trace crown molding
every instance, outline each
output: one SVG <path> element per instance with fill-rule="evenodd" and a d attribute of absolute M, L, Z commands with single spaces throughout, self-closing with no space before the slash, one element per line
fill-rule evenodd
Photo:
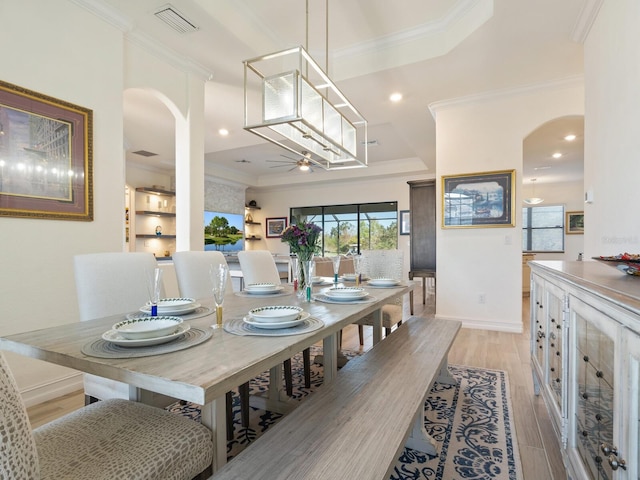
<path fill-rule="evenodd" d="M 604 0 L 586 0 L 572 30 L 571 39 L 576 42 L 583 44 L 585 42 L 599 12 Z"/>
<path fill-rule="evenodd" d="M 491 91 L 431 103 L 428 108 L 435 120 L 437 111 L 447 108 L 489 101 L 507 97 L 518 96 L 529 93 L 556 88 L 564 88 L 574 86 L 578 86 L 584 83 L 584 76 L 581 74 L 550 81 Z"/>
<path fill-rule="evenodd" d="M 133 30 L 134 24 L 130 17 L 124 15 L 119 11 L 101 0 L 69 0 L 73 3 L 81 7 L 115 27 L 122 32 L 127 32 Z"/>

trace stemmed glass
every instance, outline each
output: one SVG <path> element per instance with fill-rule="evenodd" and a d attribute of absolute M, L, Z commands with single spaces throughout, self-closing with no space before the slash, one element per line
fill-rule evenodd
<path fill-rule="evenodd" d="M 351 258 L 353 258 L 354 271 L 355 275 L 355 282 L 356 286 L 360 286 L 362 269 L 362 256 L 360 255 L 355 255 Z"/>
<path fill-rule="evenodd" d="M 163 270 L 158 267 L 157 268 L 144 270 L 146 274 L 147 280 L 147 287 L 150 301 L 151 309 L 151 316 L 157 316 L 157 306 L 160 299 L 160 295 L 161 291 Z"/>
<path fill-rule="evenodd" d="M 296 254 L 291 254 L 290 259 L 293 286 L 294 292 L 297 292 L 299 287 L 299 268 L 300 270 L 299 259 Z"/>
<path fill-rule="evenodd" d="M 210 269 L 210 275 L 212 282 L 213 295 L 216 308 L 216 323 L 212 328 L 222 328 L 223 318 L 223 305 L 229 270 L 227 265 L 222 263 L 217 265 L 212 265 Z"/>
<path fill-rule="evenodd" d="M 340 255 L 336 255 L 336 256 L 332 258 L 333 264 L 334 280 L 334 284 L 338 284 L 338 278 L 340 263 L 340 259 L 341 261 Z"/>

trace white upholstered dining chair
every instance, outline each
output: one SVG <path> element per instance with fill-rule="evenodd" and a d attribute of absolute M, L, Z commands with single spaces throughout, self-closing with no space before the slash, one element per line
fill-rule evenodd
<path fill-rule="evenodd" d="M 181 296 L 197 299 L 212 298 L 213 294 L 213 286 L 210 274 L 211 267 L 221 264 L 227 265 L 226 259 L 222 253 L 217 251 L 176 251 L 172 256 L 179 289 Z M 241 423 L 244 428 L 249 428 L 249 382 L 238 387 L 240 399 L 241 415 Z M 233 419 L 233 400 L 231 391 L 226 393 L 227 439 L 231 440 L 234 434 Z M 228 274 L 227 285 L 224 297 L 234 296 L 230 274 Z"/>
<path fill-rule="evenodd" d="M 238 257 L 244 280 L 244 285 L 249 285 L 257 283 L 272 283 L 276 285 L 281 285 L 280 274 L 272 254 L 266 250 L 247 250 L 238 252 Z M 286 393 L 290 396 L 293 396 L 292 365 L 290 359 L 283 361 Z M 303 350 L 303 360 L 304 382 L 306 388 L 310 388 L 311 384 L 310 349 Z"/>
<path fill-rule="evenodd" d="M 3 354 L 0 353 L 0 478 L 9 480 L 70 479 L 90 478 L 94 480 L 130 479 L 147 480 L 164 479 L 187 480 L 204 475 L 212 463 L 213 444 L 211 431 L 197 422 L 155 407 L 119 399 L 101 401 L 82 408 L 35 429 L 31 429 L 25 406 Z"/>
<path fill-rule="evenodd" d="M 146 271 L 158 267 L 154 254 L 139 252 L 108 252 L 76 255 L 74 259 L 74 270 L 78 305 L 81 321 L 138 311 L 149 299 L 147 288 Z M 85 403 L 112 398 L 129 399 L 129 385 L 124 383 L 84 373 Z M 164 286 L 160 296 L 164 298 Z"/>

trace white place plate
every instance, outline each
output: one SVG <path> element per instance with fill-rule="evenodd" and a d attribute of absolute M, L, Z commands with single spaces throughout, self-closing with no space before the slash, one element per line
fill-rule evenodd
<path fill-rule="evenodd" d="M 190 329 L 190 325 L 182 323 L 184 324 L 179 325 L 176 331 L 166 336 L 146 339 L 137 339 L 133 340 L 124 338 L 123 336 L 116 331 L 112 330 L 107 331 L 102 335 L 102 339 L 122 347 L 136 347 L 157 345 L 167 343 L 176 339 Z"/>
<path fill-rule="evenodd" d="M 274 323 L 279 322 L 293 321 L 303 312 L 303 308 L 296 306 L 268 306 L 262 307 L 255 308 L 249 311 L 249 317 L 258 322 Z"/>
<path fill-rule="evenodd" d="M 332 301 L 343 302 L 349 302 L 362 300 L 366 298 L 369 294 L 368 292 L 363 292 L 363 294 L 358 296 L 346 296 L 342 295 L 336 296 L 331 296 L 329 295 L 325 292 L 323 292 L 324 297 Z"/>
<path fill-rule="evenodd" d="M 336 287 L 332 288 L 324 289 L 323 293 L 327 296 L 332 298 L 337 297 L 354 297 L 358 297 L 365 296 L 366 292 L 362 288 L 356 287 Z"/>
<path fill-rule="evenodd" d="M 253 295 L 270 295 L 282 292 L 284 290 L 284 286 L 276 286 L 276 288 L 272 290 L 247 290 L 246 287 L 243 291 L 248 294 Z"/>
<path fill-rule="evenodd" d="M 173 316 L 149 316 L 121 321 L 113 325 L 112 330 L 116 331 L 122 337 L 128 339 L 144 339 L 162 337 L 174 332 L 183 321 L 181 318 Z"/>
<path fill-rule="evenodd" d="M 387 287 L 396 286 L 400 284 L 400 281 L 392 278 L 374 278 L 376 279 L 371 279 L 367 282 L 369 285 L 381 287 Z"/>
<path fill-rule="evenodd" d="M 202 305 L 198 303 L 193 303 L 186 306 L 181 307 L 158 309 L 158 315 L 186 315 L 194 311 Z M 142 312 L 149 315 L 151 314 L 151 306 L 145 306 L 139 309 Z"/>
<path fill-rule="evenodd" d="M 302 312 L 297 319 L 285 322 L 279 322 L 273 323 L 261 322 L 255 321 L 255 319 L 248 316 L 243 319 L 244 322 L 257 328 L 270 329 L 290 328 L 299 325 L 311 316 L 309 312 Z"/>
<path fill-rule="evenodd" d="M 272 283 L 253 283 L 255 284 L 250 284 L 245 286 L 244 288 L 246 291 L 255 292 L 269 292 L 277 290 L 277 285 Z"/>

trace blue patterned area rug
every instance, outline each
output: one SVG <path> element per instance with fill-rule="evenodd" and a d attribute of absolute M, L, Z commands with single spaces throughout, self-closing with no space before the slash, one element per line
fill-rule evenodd
<path fill-rule="evenodd" d="M 425 403 L 425 428 L 438 444 L 440 454 L 433 456 L 407 448 L 402 453 L 389 480 L 453 480 L 464 479 L 487 480 L 522 480 L 522 475 L 509 396 L 508 378 L 506 372 L 473 367 L 449 365 L 450 372 L 459 383 L 453 386 L 435 383 Z M 229 460 L 279 421 L 283 415 L 251 407 L 249 428 L 241 427 L 239 398 L 234 391 L 235 437 L 227 444 Z M 294 398 L 301 399 L 310 394 L 322 383 L 323 368 L 312 363 L 312 382 L 310 390 L 304 387 L 301 355 L 293 358 L 294 388 Z M 200 411 L 197 406 L 174 404 L 168 409 L 199 420 Z M 251 392 L 258 393 L 267 389 L 269 378 L 268 372 L 250 382 Z M 322 349 L 314 347 L 312 355 L 321 353 Z M 348 356 L 354 356 L 358 353 L 344 352 Z"/>

